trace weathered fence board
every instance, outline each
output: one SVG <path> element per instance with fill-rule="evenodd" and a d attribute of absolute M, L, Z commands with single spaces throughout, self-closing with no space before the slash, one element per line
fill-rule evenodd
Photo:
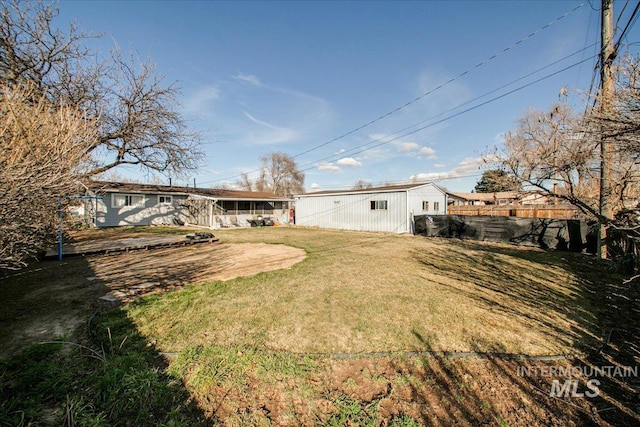
<path fill-rule="evenodd" d="M 498 216 L 528 218 L 559 219 L 576 219 L 579 215 L 579 211 L 575 207 L 563 205 L 461 205 L 457 206 L 453 205 L 448 207 L 447 212 L 450 215 L 487 216 Z"/>

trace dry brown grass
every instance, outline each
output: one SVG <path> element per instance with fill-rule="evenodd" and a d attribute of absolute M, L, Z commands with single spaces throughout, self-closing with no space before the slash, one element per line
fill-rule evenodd
<path fill-rule="evenodd" d="M 262 345 L 272 349 L 311 353 L 364 352 L 413 350 L 492 351 L 537 355 L 572 352 L 599 332 L 588 303 L 589 282 L 573 269 L 575 255 L 545 252 L 502 245 L 407 236 L 284 228 L 217 230 L 221 242 L 260 242 L 286 244 L 306 249 L 308 258 L 290 269 L 264 273 L 252 277 L 188 287 L 182 291 L 146 298 L 129 307 L 129 315 L 141 331 L 166 351 L 179 351 L 188 346 Z"/>

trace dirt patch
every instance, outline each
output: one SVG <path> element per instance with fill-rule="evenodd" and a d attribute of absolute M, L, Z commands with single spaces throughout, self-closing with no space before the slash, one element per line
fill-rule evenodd
<path fill-rule="evenodd" d="M 90 260 L 94 277 L 103 283 L 110 290 L 109 294 L 120 300 L 126 300 L 141 294 L 178 288 L 188 284 L 198 284 L 218 280 L 228 280 L 238 277 L 245 277 L 268 271 L 288 268 L 304 259 L 306 255 L 304 250 L 283 245 L 276 245 L 257 243 L 242 243 L 240 244 L 203 244 L 182 248 L 157 249 L 148 251 L 119 254 Z"/>
<path fill-rule="evenodd" d="M 208 416 L 224 425 L 238 425 L 239 414 L 247 414 L 243 419 L 250 425 L 304 426 L 327 425 L 450 425 L 469 426 L 492 425 L 539 426 L 560 425 L 565 426 L 628 425 L 633 416 L 609 423 L 600 416 L 598 409 L 607 408 L 604 399 L 574 398 L 559 398 L 551 395 L 553 378 L 520 376 L 518 370 L 524 362 L 498 359 L 455 359 L 433 356 L 410 358 L 373 358 L 342 360 L 318 360 L 318 369 L 308 378 L 286 378 L 276 384 L 250 372 L 245 376 L 242 387 L 218 385 L 207 390 L 206 395 L 198 399 Z M 533 362 L 527 365 L 542 368 L 569 366 L 567 360 L 549 363 Z M 580 378 L 579 382 L 583 387 L 585 378 Z M 413 423 L 401 423 L 409 418 Z"/>
<path fill-rule="evenodd" d="M 215 243 L 182 247 L 129 252 L 110 255 L 99 255 L 69 258 L 62 261 L 45 261 L 33 264 L 28 269 L 0 278 L 5 300 L 0 316 L 0 358 L 5 358 L 35 343 L 68 336 L 87 324 L 91 314 L 105 305 L 99 298 L 108 295 L 114 302 L 127 301 L 139 295 L 179 288 L 187 284 L 196 284 L 217 280 L 227 280 L 237 277 L 251 276 L 263 272 L 290 267 L 306 258 L 304 250 L 283 245 L 255 244 L 223 244 Z M 140 233 L 131 233 L 130 238 L 146 236 Z M 87 236 L 80 236 L 80 240 L 91 239 Z"/>

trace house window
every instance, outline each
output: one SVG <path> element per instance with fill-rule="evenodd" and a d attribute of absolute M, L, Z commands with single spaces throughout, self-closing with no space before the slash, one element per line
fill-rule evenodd
<path fill-rule="evenodd" d="M 370 206 L 371 210 L 387 210 L 387 201 L 385 200 L 379 200 L 377 201 L 370 201 Z"/>
<path fill-rule="evenodd" d="M 429 202 L 427 201 L 423 201 L 422 204 L 422 210 L 424 211 L 428 211 L 429 209 Z"/>
<path fill-rule="evenodd" d="M 172 202 L 172 196 L 170 195 L 159 195 L 158 198 L 158 204 L 171 204 Z"/>
<path fill-rule="evenodd" d="M 230 201 L 226 200 L 218 202 L 225 211 L 234 210 L 236 209 L 236 206 L 235 201 Z"/>
<path fill-rule="evenodd" d="M 144 206 L 144 196 L 140 195 L 120 194 L 112 194 L 112 208 L 118 208 L 128 206 L 133 206 L 140 207 Z"/>
<path fill-rule="evenodd" d="M 265 201 L 258 201 L 256 202 L 255 203 L 255 208 L 256 212 L 271 212 L 275 209 L 274 205 L 276 204 Z"/>
<path fill-rule="evenodd" d="M 439 202 L 435 201 L 437 202 L 434 202 L 434 211 L 436 211 L 436 212 L 440 210 L 439 207 Z"/>

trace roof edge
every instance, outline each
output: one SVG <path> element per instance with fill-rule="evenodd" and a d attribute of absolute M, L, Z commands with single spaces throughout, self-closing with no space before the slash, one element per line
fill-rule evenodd
<path fill-rule="evenodd" d="M 362 189 L 340 190 L 330 190 L 299 194 L 294 195 L 295 198 L 304 197 L 326 196 L 339 195 L 361 194 L 374 193 L 404 192 L 425 186 L 430 185 L 434 187 L 444 194 L 448 194 L 440 187 L 432 182 L 422 182 L 424 183 L 402 184 L 379 187 L 374 187 Z"/>
<path fill-rule="evenodd" d="M 128 192 L 145 194 L 152 193 L 162 193 L 178 195 L 199 195 L 207 197 L 213 197 L 222 200 L 271 201 L 285 201 L 290 202 L 295 199 L 269 193 L 240 190 L 210 189 L 194 187 L 174 186 L 155 184 L 132 183 L 109 181 L 91 181 L 87 186 L 89 190 L 93 191 L 114 192 Z"/>

